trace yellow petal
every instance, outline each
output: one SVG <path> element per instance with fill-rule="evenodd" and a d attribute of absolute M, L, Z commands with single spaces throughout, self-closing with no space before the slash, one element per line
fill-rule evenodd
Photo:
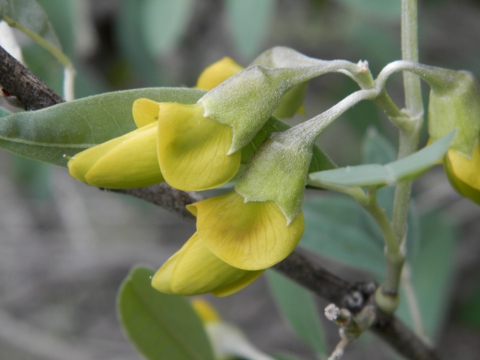
<path fill-rule="evenodd" d="M 203 116 L 203 107 L 199 104 L 190 105 L 175 103 L 160 103 L 160 109 L 158 127 L 158 139 L 157 144 L 159 164 L 166 182 L 175 188 L 186 191 L 195 191 L 208 189 L 220 186 L 229 181 L 239 170 L 241 155 L 240 151 L 227 156 L 231 145 L 232 137 L 232 128 L 228 125 L 224 125 Z"/>
<path fill-rule="evenodd" d="M 462 195 L 469 198 L 478 203 L 480 203 L 480 144 L 477 143 L 472 154 L 472 159 L 469 159 L 461 153 L 455 149 L 449 150 L 445 158 L 445 169 L 448 177 L 453 187 Z"/>
<path fill-rule="evenodd" d="M 135 123 L 138 128 L 142 127 L 158 120 L 159 112 L 159 103 L 145 98 L 140 98 L 133 103 L 132 112 Z"/>
<path fill-rule="evenodd" d="M 200 75 L 198 79 L 196 87 L 200 89 L 208 90 L 212 89 L 223 82 L 230 77 L 243 70 L 243 67 L 238 64 L 229 57 L 224 57 L 224 58 L 211 65 L 204 70 Z"/>
<path fill-rule="evenodd" d="M 282 211 L 273 201 L 245 203 L 243 197 L 235 192 L 227 194 L 198 202 L 192 205 L 197 208 L 197 231 L 205 246 L 215 255 L 230 265 L 245 270 L 256 270 L 265 269 L 281 261 L 291 253 L 300 240 L 304 226 L 304 219 L 301 213 L 294 219 L 290 225 L 286 227 L 286 219 Z"/>
<path fill-rule="evenodd" d="M 85 177 L 87 173 L 90 169 L 98 160 L 112 149 L 123 141 L 122 137 L 119 137 L 93 147 L 92 147 L 77 154 L 70 159 L 67 164 L 70 175 L 77 180 L 87 183 Z"/>
<path fill-rule="evenodd" d="M 157 127 L 156 122 L 148 125 L 121 137 L 122 141 L 118 143 L 94 163 L 85 176 L 86 182 L 93 186 L 116 189 L 143 187 L 159 183 L 164 181 L 159 167 L 156 149 Z"/>
<path fill-rule="evenodd" d="M 251 272 L 235 268 L 225 263 L 213 255 L 203 244 L 200 240 L 196 232 L 184 245 L 179 251 L 175 254 L 157 271 L 152 280 L 152 286 L 160 291 L 169 293 L 170 292 L 181 295 L 187 296 L 211 292 L 219 291 L 221 296 L 225 296 L 241 289 L 249 284 L 261 275 L 262 271 Z"/>
<path fill-rule="evenodd" d="M 196 298 L 191 301 L 192 308 L 193 307 L 196 312 L 200 317 L 204 323 L 217 323 L 221 321 L 221 318 L 217 311 L 206 301 L 200 298 Z"/>

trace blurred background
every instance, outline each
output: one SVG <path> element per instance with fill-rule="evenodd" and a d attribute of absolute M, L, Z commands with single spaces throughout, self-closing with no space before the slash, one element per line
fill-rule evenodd
<path fill-rule="evenodd" d="M 64 169 L 32 161 L 0 151 L 0 275 L 0 358 L 20 360 L 141 359 L 123 334 L 115 314 L 115 298 L 118 287 L 134 264 L 143 264 L 156 269 L 172 255 L 195 230 L 194 226 L 165 211 L 135 199 L 98 190 L 74 181 Z M 73 60 L 77 71 L 76 98 L 112 91 L 142 87 L 175 86 L 193 86 L 203 68 L 227 55 L 246 67 L 260 52 L 277 45 L 288 46 L 310 56 L 325 59 L 367 60 L 374 76 L 389 62 L 400 58 L 400 0 L 298 0 L 224 0 L 136 0 L 37 0 L 47 14 L 66 54 Z M 425 327 L 445 359 L 480 359 L 480 208 L 451 189 L 441 166 L 437 166 L 414 184 L 414 217 L 430 219 L 428 245 L 444 244 L 430 264 L 423 260 L 417 265 L 428 273 L 417 283 L 420 301 L 433 311 Z M 427 64 L 471 71 L 480 77 L 480 0 L 420 0 L 419 8 L 420 61 Z M 237 324 L 258 347 L 269 353 L 291 353 L 302 359 L 315 359 L 315 355 L 294 333 L 280 314 L 272 299 L 266 279 L 262 277 L 251 286 L 232 296 L 218 299 L 206 295 L 226 320 Z M 321 135 L 318 144 L 339 165 L 354 165 L 366 160 L 365 139 L 376 137 L 389 149 L 396 144 L 396 131 L 371 103 L 361 103 L 343 116 Z M 305 104 L 305 113 L 287 121 L 292 124 L 312 117 L 328 108 L 356 89 L 355 84 L 345 76 L 333 73 L 311 81 Z M 49 53 L 20 34 L 25 64 L 61 95 L 63 68 Z M 355 252 L 346 255 L 337 249 L 327 249 L 317 257 L 325 267 L 349 280 L 358 281 L 376 278 L 372 272 L 355 268 Z M 332 219 L 332 241 L 337 241 L 350 207 L 342 208 L 331 195 L 307 192 L 311 211 L 339 214 L 341 218 Z M 348 349 L 344 359 L 396 359 L 389 349 L 368 333 Z M 397 74 L 389 82 L 387 88 L 399 107 L 403 102 L 401 76 Z M 337 327 L 323 323 L 328 346 L 331 351 L 338 340 Z M 317 298 L 320 316 L 327 303 Z"/>

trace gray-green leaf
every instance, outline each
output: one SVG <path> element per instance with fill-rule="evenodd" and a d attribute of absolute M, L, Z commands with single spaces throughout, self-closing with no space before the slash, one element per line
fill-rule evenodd
<path fill-rule="evenodd" d="M 269 270 L 267 273 L 267 278 L 273 295 L 276 301 L 277 306 L 297 335 L 317 353 L 322 356 L 327 356 L 327 350 L 322 327 L 318 315 L 318 311 L 316 307 L 311 293 L 302 287 L 281 275 Z"/>
<path fill-rule="evenodd" d="M 369 164 L 342 168 L 315 173 L 310 175 L 310 179 L 309 184 L 313 186 L 325 184 L 348 186 L 375 186 L 379 187 L 393 184 L 400 181 L 415 179 L 431 167 L 439 162 L 448 150 L 451 142 L 456 132 L 453 131 L 435 142 L 431 145 L 405 158 L 384 165 L 376 164 Z"/>
<path fill-rule="evenodd" d="M 61 46 L 53 28 L 48 20 L 47 14 L 44 11 L 35 0 L 0 0 L 0 17 L 6 21 L 10 26 L 14 26 L 12 22 L 18 23 L 20 26 L 25 28 L 41 37 L 56 48 L 60 50 Z"/>
<path fill-rule="evenodd" d="M 185 298 L 180 296 L 163 294 L 152 288 L 151 281 L 154 271 L 141 267 L 136 267 L 130 273 L 120 288 L 118 299 L 118 311 L 121 323 L 128 337 L 139 351 L 149 360 L 163 360 L 167 359 L 184 360 L 214 360 L 213 352 L 202 323 L 199 317 Z"/>
<path fill-rule="evenodd" d="M 62 166 L 66 166 L 68 160 L 65 156 L 70 157 L 83 150 L 122 135 L 136 128 L 132 116 L 132 105 L 135 100 L 142 97 L 161 102 L 179 102 L 189 104 L 195 103 L 205 92 L 187 88 L 146 88 L 132 90 L 106 93 L 56 105 L 48 108 L 32 112 L 24 112 L 13 114 L 0 120 L 0 147 L 22 156 Z"/>

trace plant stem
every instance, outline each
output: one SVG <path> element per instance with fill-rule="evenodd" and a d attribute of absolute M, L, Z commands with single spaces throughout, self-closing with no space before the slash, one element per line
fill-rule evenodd
<path fill-rule="evenodd" d="M 404 73 L 404 80 L 406 112 L 410 119 L 399 129 L 399 148 L 398 159 L 402 158 L 411 154 L 417 150 L 423 119 L 423 105 L 421 95 L 420 80 L 416 74 Z M 417 0 L 402 0 L 402 16 L 401 20 L 402 54 L 403 60 L 418 62 L 418 37 Z M 398 303 L 398 289 L 405 259 L 403 254 L 399 251 L 398 256 L 390 257 L 387 252 L 387 265 L 386 282 L 377 290 L 376 300 L 381 309 L 389 313 L 395 311 L 394 303 Z M 408 211 L 411 192 L 411 181 L 405 181 L 397 184 L 395 192 L 392 221 L 392 226 L 399 249 L 406 236 Z"/>

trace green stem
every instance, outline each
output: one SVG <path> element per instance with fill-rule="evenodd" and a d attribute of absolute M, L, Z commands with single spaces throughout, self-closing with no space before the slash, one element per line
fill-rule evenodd
<path fill-rule="evenodd" d="M 404 73 L 404 81 L 406 105 L 406 114 L 408 118 L 399 129 L 399 149 L 398 158 L 402 158 L 411 154 L 417 150 L 423 119 L 423 105 L 421 95 L 420 80 L 416 74 Z M 390 254 L 387 249 L 386 259 L 387 263 L 386 278 L 376 295 L 375 300 L 381 309 L 389 313 L 394 313 L 398 304 L 398 292 L 403 266 L 405 262 L 404 254 L 400 251 Z M 409 61 L 418 62 L 418 40 L 417 17 L 417 0 L 402 0 L 402 17 L 401 21 L 402 29 L 401 33 L 402 39 L 402 58 Z M 406 237 L 408 211 L 411 192 L 411 181 L 406 181 L 396 184 L 393 208 L 392 226 L 398 250 Z"/>

